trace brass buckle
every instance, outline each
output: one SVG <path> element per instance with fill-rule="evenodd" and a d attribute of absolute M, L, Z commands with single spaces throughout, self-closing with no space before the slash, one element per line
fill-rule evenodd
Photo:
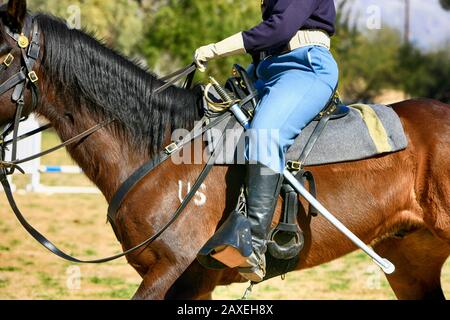
<path fill-rule="evenodd" d="M 288 161 L 287 164 L 287 169 L 290 171 L 300 171 L 302 168 L 302 163 L 297 161 Z"/>
<path fill-rule="evenodd" d="M 325 114 L 328 115 L 332 115 L 337 109 L 336 103 L 334 102 L 330 108 L 329 108 Z"/>
<path fill-rule="evenodd" d="M 36 73 L 34 72 L 36 71 L 32 71 L 28 73 L 28 76 L 31 82 L 34 83 L 38 81 L 39 79 Z"/>
<path fill-rule="evenodd" d="M 7 67 L 9 67 L 11 65 L 14 60 L 14 56 L 10 53 L 7 54 L 9 55 L 7 55 L 2 63 L 4 65 Z"/>
<path fill-rule="evenodd" d="M 165 148 L 165 152 L 169 155 L 176 151 L 178 148 L 178 147 L 177 143 L 174 142 L 172 143 L 166 147 Z"/>
<path fill-rule="evenodd" d="M 29 43 L 29 39 L 22 33 L 22 35 L 21 33 L 17 41 L 17 42 L 19 46 L 19 47 L 24 49 L 28 47 Z"/>

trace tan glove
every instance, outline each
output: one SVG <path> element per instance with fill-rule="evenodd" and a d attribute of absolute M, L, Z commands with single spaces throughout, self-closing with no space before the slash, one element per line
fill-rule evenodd
<path fill-rule="evenodd" d="M 238 54 L 246 53 L 243 40 L 242 33 L 238 33 L 221 41 L 217 43 L 203 46 L 196 50 L 194 56 L 194 60 L 197 65 L 199 71 L 204 72 L 206 69 L 208 61 L 219 57 L 224 57 L 233 55 Z"/>

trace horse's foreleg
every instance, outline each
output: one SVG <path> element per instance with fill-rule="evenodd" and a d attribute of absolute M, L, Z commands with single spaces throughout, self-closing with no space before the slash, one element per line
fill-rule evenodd
<path fill-rule="evenodd" d="M 185 252 L 186 256 L 172 251 L 166 250 L 166 255 L 159 255 L 152 249 L 150 248 L 146 251 L 131 257 L 130 264 L 136 269 L 143 279 L 137 291 L 133 297 L 133 300 L 162 300 L 167 298 L 166 296 L 169 290 L 188 267 L 191 261 L 187 259 L 191 255 L 189 252 Z M 163 252 L 160 248 L 159 251 Z"/>
<path fill-rule="evenodd" d="M 212 300 L 212 292 L 210 292 L 201 296 L 199 296 L 197 300 Z"/>
<path fill-rule="evenodd" d="M 198 261 L 194 261 L 176 281 L 171 287 L 167 293 L 164 299 L 173 300 L 210 300 L 212 292 L 221 279 L 222 272 L 218 270 L 212 270 L 203 268 Z"/>
<path fill-rule="evenodd" d="M 388 238 L 375 245 L 375 250 L 380 254 L 391 260 L 396 265 L 396 270 L 392 275 L 388 275 L 387 278 L 392 288 L 398 299 L 445 299 L 442 289 L 440 280 L 442 267 L 450 253 L 450 246 L 446 243 L 436 237 L 426 229 L 420 229 L 409 234 L 402 238 Z"/>
<path fill-rule="evenodd" d="M 141 284 L 133 298 L 136 300 L 161 300 L 165 299 L 176 300 L 181 299 L 185 300 L 197 299 L 212 292 L 217 283 L 220 279 L 221 273 L 213 270 L 205 270 L 195 259 L 200 246 L 195 244 L 191 236 L 191 242 L 187 241 L 181 243 L 176 239 L 169 237 L 162 241 L 153 247 L 140 254 L 130 257 L 130 263 L 136 269 L 143 279 Z M 171 249 L 169 244 L 173 245 L 176 249 Z"/>
<path fill-rule="evenodd" d="M 133 300 L 163 300 L 167 292 L 182 272 L 176 270 L 176 268 L 163 261 L 159 261 L 159 262 L 151 266 L 143 277 L 141 284 L 133 297 Z"/>

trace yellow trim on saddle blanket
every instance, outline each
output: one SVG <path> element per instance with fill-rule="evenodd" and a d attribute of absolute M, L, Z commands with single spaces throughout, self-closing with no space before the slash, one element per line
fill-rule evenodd
<path fill-rule="evenodd" d="M 371 137 L 379 153 L 391 152 L 392 148 L 389 142 L 388 136 L 383 124 L 380 119 L 376 113 L 369 105 L 363 104 L 356 104 L 348 106 L 354 109 L 358 110 L 368 129 L 370 137 Z"/>

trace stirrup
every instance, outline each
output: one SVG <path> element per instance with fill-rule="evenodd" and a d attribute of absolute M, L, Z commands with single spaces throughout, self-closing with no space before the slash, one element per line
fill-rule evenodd
<path fill-rule="evenodd" d="M 266 274 L 265 255 L 260 260 L 257 256 L 253 251 L 252 254 L 247 258 L 246 262 L 250 266 L 242 267 L 238 267 L 238 271 L 242 277 L 254 283 L 261 282 L 265 278 Z"/>

